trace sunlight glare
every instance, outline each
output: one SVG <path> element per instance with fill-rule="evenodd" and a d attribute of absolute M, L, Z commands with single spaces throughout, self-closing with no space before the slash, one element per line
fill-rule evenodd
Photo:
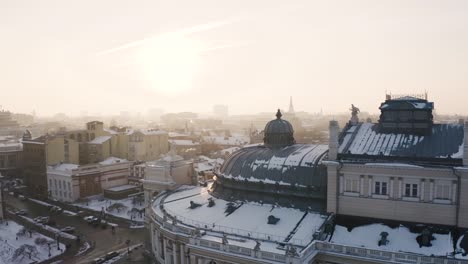
<path fill-rule="evenodd" d="M 188 91 L 192 88 L 194 78 L 200 63 L 200 58 L 199 54 L 201 49 L 201 43 L 181 35 L 166 35 L 150 40 L 140 48 L 138 56 L 139 64 L 142 66 L 145 80 L 149 81 L 152 88 L 166 95 L 179 95 Z"/>

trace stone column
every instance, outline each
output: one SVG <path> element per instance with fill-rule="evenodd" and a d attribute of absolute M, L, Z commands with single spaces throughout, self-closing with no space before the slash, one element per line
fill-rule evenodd
<path fill-rule="evenodd" d="M 327 179 L 327 212 L 332 213 L 337 213 L 339 209 L 338 208 L 338 195 L 339 187 L 338 187 L 341 183 L 338 182 L 338 178 L 339 172 L 338 170 L 339 164 L 338 162 L 330 161 L 326 161 L 327 171 L 328 174 Z"/>
<path fill-rule="evenodd" d="M 373 183 L 372 184 L 373 177 L 369 175 L 368 178 L 368 187 L 369 185 L 368 192 L 368 196 L 371 197 L 372 197 Z"/>
<path fill-rule="evenodd" d="M 360 175 L 359 181 L 360 187 L 359 186 L 360 190 L 360 193 L 359 191 L 360 196 L 367 196 L 364 191 L 365 191 L 364 188 L 364 184 L 365 178 L 364 180 L 364 175 Z"/>
<path fill-rule="evenodd" d="M 189 264 L 196 264 L 197 263 L 196 256 L 192 255 L 190 255 L 189 258 Z"/>
<path fill-rule="evenodd" d="M 398 179 L 398 199 L 402 199 L 402 190 L 403 180 L 400 176 Z"/>
<path fill-rule="evenodd" d="M 173 253 L 172 251 L 173 255 L 172 253 L 173 257 L 173 264 L 178 264 L 177 248 L 178 246 L 176 242 L 174 240 L 172 243 L 172 249 Z"/>
<path fill-rule="evenodd" d="M 180 257 L 181 261 L 180 262 L 181 264 L 185 264 L 185 257 L 186 259 L 185 253 L 184 246 L 181 242 L 180 247 Z"/>
<path fill-rule="evenodd" d="M 390 180 L 388 194 L 390 199 L 392 199 L 394 196 L 394 177 L 390 177 Z"/>
<path fill-rule="evenodd" d="M 167 247 L 167 242 L 166 238 L 163 238 L 163 255 L 162 257 L 165 261 L 165 263 L 168 263 L 168 258 L 169 260 L 168 256 Z"/>
<path fill-rule="evenodd" d="M 424 202 L 425 200 L 425 179 L 421 179 L 420 190 L 420 202 Z"/>
<path fill-rule="evenodd" d="M 434 181 L 435 180 L 431 179 L 429 181 L 429 189 L 430 187 L 429 194 L 429 202 L 432 202 L 434 198 L 433 199 L 434 194 L 433 196 L 434 190 Z"/>
<path fill-rule="evenodd" d="M 339 137 L 339 129 L 338 122 L 334 120 L 333 120 L 329 122 L 329 148 L 328 159 L 331 160 L 336 160 L 337 158 L 339 143 L 338 141 Z"/>
<path fill-rule="evenodd" d="M 458 186 L 457 181 L 452 181 L 451 194 L 451 200 L 453 204 L 456 204 L 457 202 L 457 188 Z"/>

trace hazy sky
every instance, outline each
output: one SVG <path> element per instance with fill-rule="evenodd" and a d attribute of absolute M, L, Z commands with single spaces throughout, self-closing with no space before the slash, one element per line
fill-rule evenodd
<path fill-rule="evenodd" d="M 344 112 L 352 102 L 363 111 L 376 112 L 387 90 L 396 93 L 421 93 L 427 91 L 438 112 L 468 114 L 468 1 L 393 0 L 383 1 L 325 1 L 299 0 L 291 1 L 253 0 L 175 0 L 127 1 L 117 0 L 43 1 L 0 0 L 0 105 L 14 112 L 31 112 L 34 108 L 38 114 L 47 115 L 59 112 L 76 115 L 81 112 L 109 114 L 124 111 L 136 111 L 144 113 L 151 108 L 164 108 L 167 112 L 190 111 L 209 112 L 214 104 L 228 104 L 232 114 L 240 114 L 273 111 L 278 107 L 286 108 L 291 94 L 294 98 L 296 110 L 315 112 L 323 108 L 324 112 Z"/>

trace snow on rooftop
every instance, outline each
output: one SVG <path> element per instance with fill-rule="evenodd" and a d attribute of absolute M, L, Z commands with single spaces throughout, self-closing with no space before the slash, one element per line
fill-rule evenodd
<path fill-rule="evenodd" d="M 101 144 L 112 138 L 112 136 L 101 136 L 97 137 L 88 143 L 93 144 Z"/>
<path fill-rule="evenodd" d="M 415 238 L 420 234 L 415 233 L 411 233 L 407 227 L 401 226 L 393 229 L 383 224 L 372 224 L 370 225 L 362 226 L 353 228 L 351 232 L 348 232 L 347 228 L 339 225 L 335 225 L 335 230 L 331 239 L 330 242 L 333 243 L 352 246 L 363 247 L 371 249 L 399 252 L 408 252 L 426 255 L 445 256 L 453 251 L 452 239 L 450 234 L 432 234 L 436 238 L 431 242 L 433 247 L 420 247 Z M 389 234 L 387 238 L 390 242 L 386 245 L 378 246 L 378 242 L 380 239 L 380 232 L 386 232 Z"/>
<path fill-rule="evenodd" d="M 198 142 L 194 142 L 191 140 L 174 139 L 172 139 L 168 141 L 171 143 L 171 144 L 184 146 L 191 145 L 189 146 L 194 145 L 199 145 L 199 143 Z"/>
<path fill-rule="evenodd" d="M 242 136 L 238 135 L 240 136 L 233 136 L 229 137 L 221 136 L 205 136 L 203 137 L 203 141 L 207 143 L 211 143 L 219 145 L 235 146 L 239 146 L 247 144 L 251 143 L 250 142 L 250 137 L 248 136 Z"/>
<path fill-rule="evenodd" d="M 99 162 L 99 164 L 103 165 L 107 165 L 119 163 L 128 162 L 128 160 L 115 157 L 110 157 L 108 158 L 103 161 Z"/>
<path fill-rule="evenodd" d="M 463 142 L 463 126 L 456 124 L 434 124 L 431 136 L 422 136 L 414 134 L 378 133 L 378 124 L 370 123 L 362 123 L 349 128 L 342 133 L 339 149 L 339 153 L 345 154 L 362 155 L 373 155 L 398 156 L 440 158 L 444 157 L 459 158 L 463 155 L 463 149 L 461 146 Z"/>
<path fill-rule="evenodd" d="M 294 230 L 306 213 L 300 210 L 292 208 L 274 206 L 270 204 L 262 204 L 251 202 L 236 202 L 236 206 L 241 206 L 227 217 L 225 211 L 227 207 L 228 201 L 213 197 L 207 190 L 208 187 L 204 188 L 200 187 L 193 187 L 168 195 L 164 202 L 164 208 L 170 215 L 177 216 L 177 219 L 188 225 L 213 228 L 213 230 L 222 232 L 233 233 L 238 235 L 249 236 L 267 239 L 282 241 Z M 326 218 L 316 213 L 309 213 L 309 217 L 306 216 L 299 226 L 301 232 L 294 235 L 292 242 L 301 245 L 305 245 L 313 239 L 312 234 L 325 222 Z M 275 225 L 266 224 L 270 215 L 280 218 L 279 222 Z M 190 200 L 202 205 L 194 209 L 190 209 Z M 215 205 L 212 208 L 207 206 L 209 197 L 215 201 Z"/>
<path fill-rule="evenodd" d="M 116 192 L 132 189 L 134 189 L 138 187 L 134 185 L 120 185 L 122 186 L 118 186 L 106 189 L 108 191 L 112 191 Z"/>
<path fill-rule="evenodd" d="M 56 164 L 58 165 L 53 166 L 53 169 L 60 171 L 70 171 L 78 168 L 80 166 L 76 164 L 62 163 L 60 164 Z"/>

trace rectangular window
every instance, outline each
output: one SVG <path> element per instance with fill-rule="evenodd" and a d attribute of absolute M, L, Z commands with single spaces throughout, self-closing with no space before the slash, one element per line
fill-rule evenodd
<path fill-rule="evenodd" d="M 70 182 L 66 183 L 68 184 L 68 190 L 71 191 L 71 186 Z"/>
<path fill-rule="evenodd" d="M 418 197 L 418 184 L 405 184 L 405 196 L 408 197 Z"/>
<path fill-rule="evenodd" d="M 374 193 L 380 195 L 387 195 L 387 182 L 377 181 L 375 183 Z"/>
<path fill-rule="evenodd" d="M 450 186 L 448 185 L 436 185 L 435 198 L 437 199 L 441 199 L 450 200 Z"/>
<path fill-rule="evenodd" d="M 358 193 L 359 191 L 359 180 L 355 179 L 346 179 L 345 182 L 345 191 L 348 192 L 353 192 Z"/>

